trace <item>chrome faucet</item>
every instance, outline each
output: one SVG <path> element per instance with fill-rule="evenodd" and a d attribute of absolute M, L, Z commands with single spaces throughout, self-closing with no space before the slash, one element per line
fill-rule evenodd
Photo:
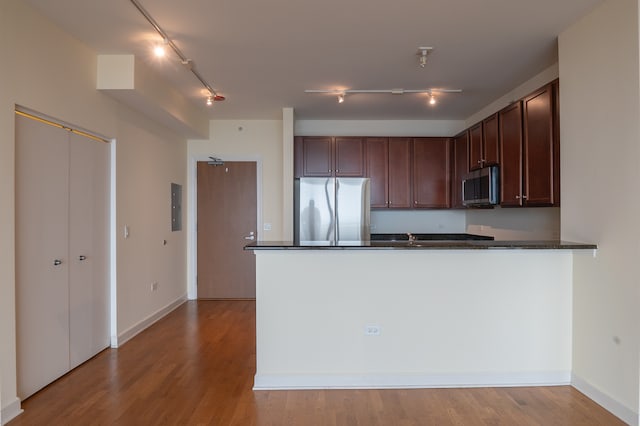
<path fill-rule="evenodd" d="M 416 241 L 416 237 L 410 233 L 407 233 L 409 243 L 412 243 Z"/>

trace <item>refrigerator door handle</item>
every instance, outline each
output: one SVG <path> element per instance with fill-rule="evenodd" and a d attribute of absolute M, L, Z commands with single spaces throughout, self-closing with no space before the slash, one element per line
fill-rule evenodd
<path fill-rule="evenodd" d="M 339 179 L 336 178 L 334 182 L 335 205 L 334 210 L 335 235 L 335 240 L 336 246 L 340 239 L 340 225 L 338 221 L 339 219 L 338 211 L 339 211 L 338 201 L 339 183 Z"/>

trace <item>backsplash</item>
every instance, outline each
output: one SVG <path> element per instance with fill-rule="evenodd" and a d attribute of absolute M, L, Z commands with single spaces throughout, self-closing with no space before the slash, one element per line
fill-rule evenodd
<path fill-rule="evenodd" d="M 371 210 L 371 233 L 466 233 L 492 236 L 497 240 L 555 240 L 560 238 L 560 208 L 556 207 L 540 208 L 502 208 L 498 207 L 491 209 L 446 210 Z"/>
<path fill-rule="evenodd" d="M 465 211 L 461 210 L 371 210 L 371 233 L 404 233 L 408 232 L 417 233 L 464 233 L 466 224 Z"/>
<path fill-rule="evenodd" d="M 466 220 L 466 232 L 471 234 L 488 235 L 494 236 L 496 240 L 555 240 L 560 238 L 560 207 L 532 208 L 497 208 L 492 209 L 476 209 L 467 211 Z"/>

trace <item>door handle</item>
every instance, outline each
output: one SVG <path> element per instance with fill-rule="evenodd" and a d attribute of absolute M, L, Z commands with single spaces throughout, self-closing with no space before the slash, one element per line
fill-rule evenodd
<path fill-rule="evenodd" d="M 82 255 L 79 256 L 79 261 L 83 261 L 86 260 L 86 256 Z"/>
<path fill-rule="evenodd" d="M 251 241 L 255 240 L 255 234 L 252 230 L 249 234 L 249 236 L 245 236 L 244 239 L 247 240 L 253 240 Z"/>
<path fill-rule="evenodd" d="M 58 259 L 55 259 L 53 262 L 54 267 L 55 266 L 58 266 L 62 264 L 62 261 Z"/>

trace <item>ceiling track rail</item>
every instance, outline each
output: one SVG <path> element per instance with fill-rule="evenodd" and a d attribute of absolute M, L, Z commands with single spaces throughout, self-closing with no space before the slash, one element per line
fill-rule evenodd
<path fill-rule="evenodd" d="M 193 60 L 186 57 L 164 30 L 160 26 L 144 7 L 136 0 L 129 0 L 170 47 L 179 58 L 181 62 L 200 82 L 209 92 L 213 96 L 218 96 L 218 94 L 206 81 L 196 69 Z"/>
<path fill-rule="evenodd" d="M 28 111 L 22 108 L 16 107 L 15 110 L 15 114 L 23 117 L 27 118 L 49 125 L 53 127 L 59 128 L 84 137 L 101 142 L 106 143 L 110 143 L 110 140 L 103 137 L 95 134 L 91 132 L 72 127 L 68 124 L 56 121 L 50 118 L 43 115 Z"/>

